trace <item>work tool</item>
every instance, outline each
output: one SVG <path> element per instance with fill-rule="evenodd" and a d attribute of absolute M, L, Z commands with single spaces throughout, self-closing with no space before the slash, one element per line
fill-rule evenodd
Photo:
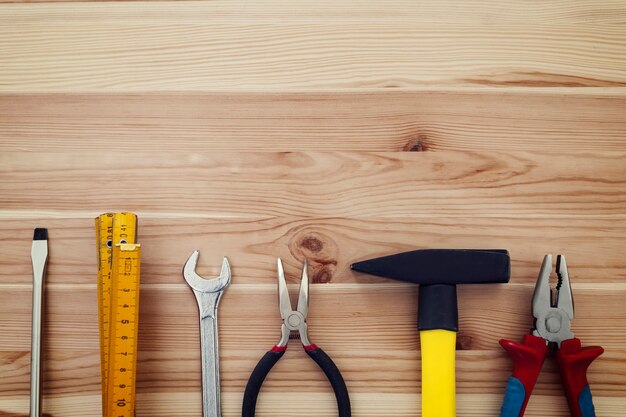
<path fill-rule="evenodd" d="M 137 233 L 137 216 L 130 212 L 104 213 L 95 219 L 99 265 L 98 278 L 98 305 L 100 340 L 103 417 L 133 417 L 135 412 L 135 402 L 137 363 L 140 271 L 140 245 L 136 243 Z"/>
<path fill-rule="evenodd" d="M 202 382 L 203 417 L 221 417 L 221 411 L 219 368 L 218 330 L 218 318 L 217 314 L 219 302 L 226 287 L 230 284 L 231 278 L 230 265 L 228 259 L 224 256 L 220 274 L 217 278 L 204 279 L 195 272 L 199 256 L 199 251 L 195 250 L 184 265 L 183 274 L 184 278 L 193 291 L 199 308 L 201 348 Z"/>
<path fill-rule="evenodd" d="M 254 417 L 258 395 L 264 380 L 272 368 L 285 353 L 290 338 L 299 338 L 307 354 L 313 359 L 326 375 L 334 391 L 338 407 L 339 417 L 351 417 L 350 401 L 346 385 L 340 371 L 328 355 L 320 348 L 309 341 L 306 318 L 308 313 L 309 283 L 306 258 L 303 266 L 298 301 L 297 310 L 293 310 L 284 273 L 282 261 L 278 258 L 278 289 L 280 314 L 283 321 L 281 328 L 281 338 L 278 344 L 265 353 L 254 369 L 249 379 L 245 390 L 242 411 L 242 417 Z"/>
<path fill-rule="evenodd" d="M 544 258 L 537 281 L 532 299 L 531 308 L 535 323 L 532 333 L 526 335 L 522 344 L 502 339 L 500 343 L 515 361 L 513 375 L 509 377 L 500 416 L 505 417 L 522 417 L 546 357 L 553 350 L 559 366 L 565 389 L 568 403 L 572 417 L 596 417 L 586 373 L 589 366 L 605 350 L 598 346 L 582 347 L 580 339 L 575 338 L 571 328 L 571 322 L 574 317 L 574 304 L 565 257 L 557 254 L 556 268 L 557 283 L 554 294 L 550 286 L 550 278 L 552 271 L 552 255 L 548 254 Z"/>
<path fill-rule="evenodd" d="M 508 252 L 504 250 L 427 249 L 406 252 L 359 262 L 351 265 L 352 270 L 412 283 L 419 284 L 418 327 L 420 334 L 422 357 L 422 417 L 454 417 L 456 413 L 455 384 L 455 356 L 456 334 L 458 330 L 458 314 L 456 284 L 472 284 L 507 283 L 510 276 L 510 261 Z"/>
<path fill-rule="evenodd" d="M 48 258 L 48 236 L 47 229 L 43 228 L 35 228 L 34 233 L 31 251 L 31 258 L 33 274 L 32 305 L 32 325 L 31 348 L 31 368 L 30 413 L 30 417 L 37 417 L 41 416 L 41 357 L 42 315 L 44 303 L 44 289 L 46 270 Z"/>

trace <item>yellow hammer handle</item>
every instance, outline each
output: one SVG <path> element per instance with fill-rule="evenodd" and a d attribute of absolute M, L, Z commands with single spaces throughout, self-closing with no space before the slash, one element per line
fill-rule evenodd
<path fill-rule="evenodd" d="M 424 330 L 420 331 L 422 362 L 422 417 L 456 417 L 455 383 L 455 360 L 456 332 L 445 330 Z"/>

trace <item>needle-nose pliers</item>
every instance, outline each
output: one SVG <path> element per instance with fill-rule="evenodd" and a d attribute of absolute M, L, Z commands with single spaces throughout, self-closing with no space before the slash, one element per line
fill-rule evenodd
<path fill-rule="evenodd" d="M 351 417 L 350 401 L 346 385 L 342 376 L 336 365 L 324 351 L 311 342 L 308 337 L 306 319 L 308 311 L 309 289 L 309 281 L 307 271 L 307 262 L 305 258 L 303 267 L 298 300 L 297 310 L 293 311 L 290 299 L 281 259 L 278 258 L 278 286 L 280 315 L 283 321 L 280 341 L 263 356 L 251 374 L 245 390 L 242 411 L 242 417 L 254 417 L 255 413 L 257 398 L 262 384 L 271 369 L 284 354 L 292 332 L 297 332 L 306 352 L 318 365 L 326 375 L 334 391 L 338 405 L 339 417 Z"/>
<path fill-rule="evenodd" d="M 552 255 L 545 255 L 532 300 L 532 314 L 535 319 L 535 326 L 531 334 L 526 335 L 522 344 L 502 339 L 500 343 L 515 361 L 513 375 L 509 377 L 500 417 L 522 417 L 544 361 L 550 350 L 554 350 L 564 385 L 570 410 L 572 417 L 596 417 L 586 374 L 588 366 L 605 351 L 599 346 L 582 347 L 579 339 L 575 338 L 571 328 L 571 321 L 574 317 L 574 303 L 565 259 L 564 255 L 557 255 L 556 269 L 557 283 L 554 295 L 550 287 L 550 277 L 552 270 Z"/>

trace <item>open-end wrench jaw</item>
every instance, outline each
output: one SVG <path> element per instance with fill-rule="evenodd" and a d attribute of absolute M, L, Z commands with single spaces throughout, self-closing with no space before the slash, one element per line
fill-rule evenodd
<path fill-rule="evenodd" d="M 185 280 L 193 291 L 198 303 L 201 319 L 207 317 L 215 317 L 218 304 L 224 289 L 231 283 L 231 275 L 230 264 L 227 257 L 223 258 L 220 276 L 210 279 L 204 279 L 196 273 L 196 268 L 199 256 L 199 251 L 195 250 L 188 259 L 183 268 L 183 275 Z"/>
<path fill-rule="evenodd" d="M 223 261 L 220 274 L 217 278 L 209 279 L 204 279 L 196 273 L 196 268 L 199 256 L 199 250 L 195 250 L 188 259 L 184 266 L 183 273 L 185 280 L 193 290 L 205 293 L 219 292 L 228 286 L 231 280 L 231 275 L 230 264 L 227 257 L 223 257 Z"/>

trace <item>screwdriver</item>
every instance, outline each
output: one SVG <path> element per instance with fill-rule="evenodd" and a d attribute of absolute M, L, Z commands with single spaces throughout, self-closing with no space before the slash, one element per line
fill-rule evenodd
<path fill-rule="evenodd" d="M 31 257 L 33 273 L 32 326 L 31 349 L 31 380 L 30 417 L 41 417 L 41 412 L 40 404 L 41 394 L 40 386 L 41 384 L 41 336 L 44 280 L 48 257 L 48 234 L 46 228 L 35 228 L 31 252 Z"/>

